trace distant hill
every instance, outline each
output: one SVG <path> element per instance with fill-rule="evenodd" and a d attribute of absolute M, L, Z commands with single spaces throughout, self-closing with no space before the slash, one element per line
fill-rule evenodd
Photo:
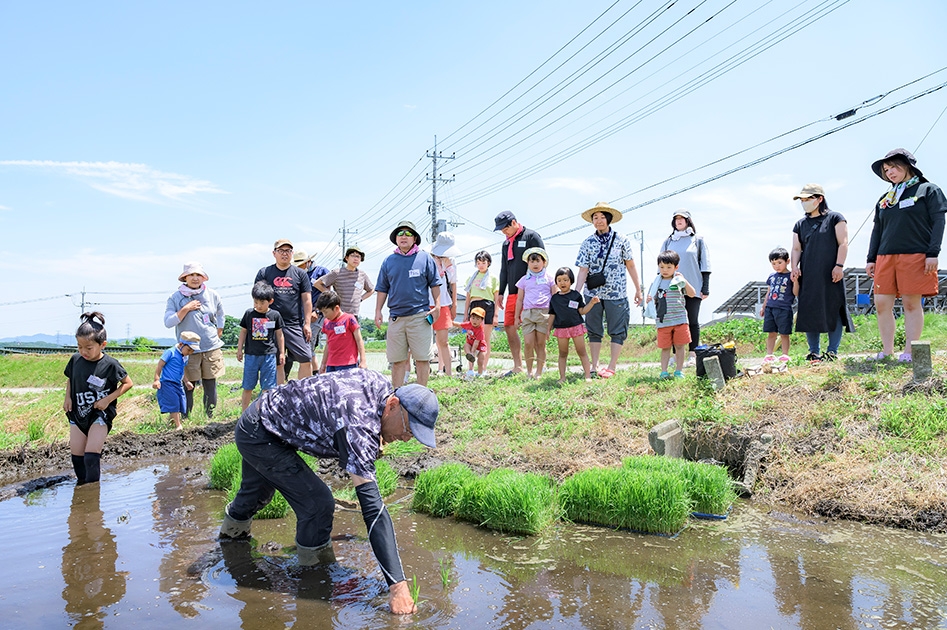
<path fill-rule="evenodd" d="M 27 336 L 9 337 L 0 339 L 0 344 L 11 345 L 46 346 L 52 347 L 75 346 L 75 340 L 73 336 L 63 334 L 59 335 L 59 344 L 56 335 L 36 334 Z M 158 338 L 154 340 L 157 345 L 162 346 L 169 346 L 175 343 L 174 338 Z M 109 339 L 109 343 L 115 345 L 124 345 L 128 341 L 125 339 Z"/>

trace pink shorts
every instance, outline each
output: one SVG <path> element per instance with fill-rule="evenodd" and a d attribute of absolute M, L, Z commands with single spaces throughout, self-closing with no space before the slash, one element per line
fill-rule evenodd
<path fill-rule="evenodd" d="M 583 336 L 588 332 L 584 324 L 580 324 L 578 325 L 566 328 L 553 328 L 552 337 L 569 339 Z"/>

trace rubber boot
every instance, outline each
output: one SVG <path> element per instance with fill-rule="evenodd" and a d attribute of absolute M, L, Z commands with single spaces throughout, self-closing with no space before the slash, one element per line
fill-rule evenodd
<path fill-rule="evenodd" d="M 217 379 L 205 379 L 202 381 L 203 393 L 203 399 L 206 417 L 212 419 L 214 410 L 217 404 Z"/>
<path fill-rule="evenodd" d="M 298 564 L 301 566 L 315 566 L 334 563 L 336 560 L 331 540 L 324 545 L 317 547 L 307 547 L 296 543 Z"/>
<path fill-rule="evenodd" d="M 235 539 L 248 537 L 250 533 L 252 519 L 240 521 L 233 518 L 229 515 L 229 509 L 230 503 L 225 509 L 225 515 L 221 527 L 219 535 L 225 538 L 231 538 Z"/>
<path fill-rule="evenodd" d="M 84 455 L 71 455 L 71 460 L 77 479 L 77 485 L 83 485 L 86 481 L 86 470 L 84 460 Z"/>
<path fill-rule="evenodd" d="M 83 457 L 86 474 L 84 483 L 89 483 L 98 482 L 100 479 L 100 464 L 101 454 L 93 452 L 86 452 Z"/>

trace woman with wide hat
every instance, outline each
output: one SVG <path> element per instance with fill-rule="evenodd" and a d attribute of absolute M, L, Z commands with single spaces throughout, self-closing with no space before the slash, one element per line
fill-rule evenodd
<path fill-rule="evenodd" d="M 927 180 L 917 166 L 915 157 L 905 149 L 899 148 L 891 151 L 871 165 L 872 171 L 879 177 L 890 184 L 890 189 L 876 202 L 873 227 L 867 257 L 866 271 L 874 282 L 873 292 L 882 347 L 876 358 L 882 359 L 894 353 L 895 322 L 893 312 L 894 301 L 900 296 L 904 311 L 905 346 L 898 359 L 903 362 L 911 362 L 911 342 L 920 339 L 924 323 L 921 298 L 938 294 L 938 260 L 944 232 L 947 201 L 941 189 Z"/>

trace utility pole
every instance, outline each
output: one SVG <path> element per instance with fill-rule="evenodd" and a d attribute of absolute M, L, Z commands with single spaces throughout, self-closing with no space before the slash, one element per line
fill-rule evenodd
<path fill-rule="evenodd" d="M 432 176 L 426 176 L 427 180 L 432 182 L 432 197 L 429 210 L 432 218 L 431 239 L 432 244 L 436 241 L 437 235 L 442 229 L 442 227 L 446 228 L 446 220 L 438 221 L 437 183 L 447 183 L 455 181 L 453 176 L 449 179 L 443 179 L 438 177 L 438 159 L 446 159 L 451 160 L 455 159 L 455 154 L 445 157 L 437 151 L 437 139 L 435 135 L 434 149 L 433 153 L 427 153 L 425 156 L 432 159 Z"/>
<path fill-rule="evenodd" d="M 353 230 L 349 230 L 345 228 L 346 223 L 343 221 L 343 227 L 340 231 L 342 235 L 341 245 L 342 251 L 342 256 L 340 264 L 344 264 L 344 254 L 347 248 L 347 235 L 352 234 L 354 235 L 358 233 L 357 229 Z"/>
<path fill-rule="evenodd" d="M 640 246 L 639 266 L 640 270 L 642 291 L 647 292 L 647 287 L 645 286 L 643 253 L 644 245 L 644 234 L 643 230 L 639 230 L 632 233 L 633 238 L 639 242 Z M 642 324 L 645 324 L 646 294 L 641 304 L 642 320 Z"/>

